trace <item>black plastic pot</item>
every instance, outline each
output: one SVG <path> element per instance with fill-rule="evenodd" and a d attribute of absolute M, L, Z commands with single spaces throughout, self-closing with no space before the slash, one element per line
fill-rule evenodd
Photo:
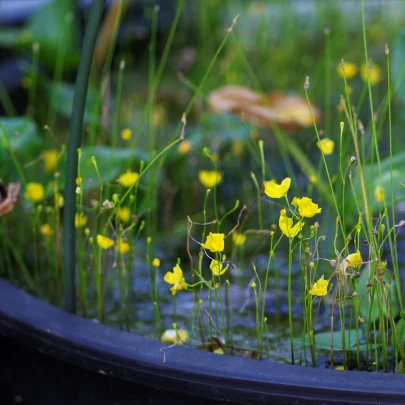
<path fill-rule="evenodd" d="M 163 350 L 164 343 L 146 339 L 77 317 L 45 303 L 12 286 L 7 282 L 0 279 L 0 376 L 10 392 L 21 397 L 24 404 L 150 404 L 218 404 L 222 403 L 249 404 L 405 404 L 405 375 L 338 371 L 286 365 L 213 354 L 185 347 L 174 347 Z M 0 403 L 4 404 L 4 395 L 0 394 Z"/>

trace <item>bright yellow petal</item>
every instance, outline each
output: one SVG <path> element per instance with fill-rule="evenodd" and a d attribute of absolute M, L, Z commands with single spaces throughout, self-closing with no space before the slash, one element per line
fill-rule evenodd
<path fill-rule="evenodd" d="M 363 263 L 363 259 L 362 258 L 359 250 L 357 250 L 356 253 L 351 254 L 347 256 L 344 260 L 347 262 L 348 266 L 349 267 L 356 268 L 361 267 Z"/>
<path fill-rule="evenodd" d="M 328 292 L 328 288 L 329 282 L 328 280 L 324 280 L 324 276 L 323 276 L 315 282 L 312 287 L 313 288 L 309 290 L 309 294 L 316 296 L 325 296 Z"/>
<path fill-rule="evenodd" d="M 264 182 L 264 190 L 265 194 L 271 198 L 281 198 L 285 196 L 286 196 L 291 184 L 291 179 L 287 177 L 279 184 L 277 184 L 275 180 L 272 180 Z"/>
<path fill-rule="evenodd" d="M 213 233 L 209 232 L 211 233 L 207 236 L 206 242 L 203 245 L 204 248 L 209 250 L 212 252 L 222 252 L 224 249 L 224 237 L 225 235 L 221 233 Z"/>

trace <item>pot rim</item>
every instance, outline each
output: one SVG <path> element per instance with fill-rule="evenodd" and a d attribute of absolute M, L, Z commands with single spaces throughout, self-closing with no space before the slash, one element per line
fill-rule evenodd
<path fill-rule="evenodd" d="M 157 388 L 236 403 L 254 403 L 268 401 L 275 403 L 318 404 L 346 403 L 367 404 L 405 404 L 404 377 L 400 375 L 323 369 L 260 361 L 205 352 L 184 346 L 165 347 L 164 343 L 119 330 L 66 312 L 42 301 L 13 286 L 7 281 L 0 279 L 0 335 L 18 340 L 28 346 L 46 354 L 79 367 L 129 381 L 135 381 Z"/>

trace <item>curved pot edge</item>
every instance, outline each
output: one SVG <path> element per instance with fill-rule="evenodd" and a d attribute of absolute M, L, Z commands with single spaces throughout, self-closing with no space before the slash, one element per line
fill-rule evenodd
<path fill-rule="evenodd" d="M 255 401 L 280 400 L 284 403 L 288 397 L 297 404 L 316 403 L 396 404 L 405 403 L 404 376 L 389 374 L 340 371 L 294 366 L 212 354 L 186 347 L 177 346 L 165 350 L 163 343 L 144 338 L 87 320 L 65 312 L 42 301 L 18 289 L 0 278 L 0 335 L 18 339 L 26 345 L 79 367 L 128 380 L 141 381 L 147 385 L 178 392 L 182 391 L 218 400 L 224 399 L 239 403 L 255 403 Z"/>

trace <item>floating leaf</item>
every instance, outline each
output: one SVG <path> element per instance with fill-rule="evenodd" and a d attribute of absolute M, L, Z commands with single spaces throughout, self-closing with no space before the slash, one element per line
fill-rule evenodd
<path fill-rule="evenodd" d="M 373 165 L 369 165 L 363 166 L 363 177 L 366 179 L 365 184 L 367 196 L 373 212 L 378 211 L 383 203 L 379 201 L 375 198 L 376 188 L 379 187 L 384 190 L 385 201 L 387 205 L 391 205 L 393 194 L 395 203 L 405 200 L 405 194 L 403 184 L 404 178 L 403 173 L 403 169 L 405 158 L 405 152 L 403 151 L 392 157 L 392 174 L 391 171 L 391 165 L 390 158 L 388 157 L 380 161 L 381 174 L 377 163 Z M 358 215 L 355 200 L 356 198 L 360 206 L 360 211 L 364 210 L 363 205 L 362 188 L 358 171 L 354 169 L 353 178 L 353 188 L 350 188 L 350 193 L 355 193 L 355 197 L 351 195 L 345 202 L 345 209 L 348 216 L 351 215 L 353 220 L 357 220 Z M 391 190 L 391 183 L 392 185 L 392 193 Z"/>
<path fill-rule="evenodd" d="M 25 117 L 11 118 L 2 117 L 0 120 L 0 124 L 4 130 L 0 130 L 0 159 L 3 169 L 7 168 L 15 174 L 16 170 L 10 154 L 7 139 L 8 139 L 11 149 L 15 154 L 21 165 L 28 163 L 37 158 L 40 153 L 42 145 L 42 139 L 39 134 L 38 128 L 35 122 L 30 118 Z"/>
<path fill-rule="evenodd" d="M 277 124 L 280 128 L 293 131 L 303 127 L 311 127 L 313 122 L 307 102 L 305 98 L 299 95 L 277 92 L 261 95 L 248 88 L 240 86 L 226 86 L 209 93 L 209 102 L 213 110 L 223 112 L 231 112 L 235 114 L 242 115 L 246 121 L 264 128 L 271 128 L 273 123 Z M 316 122 L 320 119 L 321 113 L 315 106 L 311 106 Z"/>
<path fill-rule="evenodd" d="M 92 162 L 92 157 L 94 156 L 96 160 L 98 168 L 103 184 L 110 183 L 116 184 L 116 179 L 128 169 L 129 165 L 135 161 L 143 161 L 147 164 L 152 158 L 146 153 L 139 150 L 133 151 L 126 148 L 117 148 L 113 150 L 108 147 L 97 146 L 95 147 L 82 147 L 82 153 L 80 170 L 80 174 L 83 179 L 84 189 L 88 191 L 99 187 L 100 185 L 95 168 Z M 59 180 L 59 186 L 62 190 L 64 186 L 65 180 L 65 174 L 62 170 Z M 60 167 L 66 167 L 63 162 Z"/>
<path fill-rule="evenodd" d="M 45 94 L 48 100 L 48 103 L 54 105 L 57 113 L 66 118 L 70 118 L 72 109 L 75 89 L 74 85 L 65 83 L 54 84 L 50 81 L 43 80 L 46 90 Z M 98 96 L 94 91 L 89 90 L 86 101 L 86 106 L 84 116 L 84 122 L 90 124 L 99 122 L 99 117 L 94 114 L 96 101 Z"/>
<path fill-rule="evenodd" d="M 382 302 L 375 290 L 373 300 L 371 300 L 371 295 L 372 287 L 366 287 L 370 276 L 367 270 L 364 269 L 361 273 L 358 283 L 358 296 L 364 297 L 361 302 L 361 316 L 372 321 L 379 319 L 380 315 L 379 306 L 379 302 L 382 306 L 382 310 L 385 315 L 389 315 L 385 299 Z M 390 302 L 390 307 L 392 316 L 396 316 L 399 312 L 399 305 L 397 295 L 397 291 L 395 282 L 392 278 L 389 271 L 385 269 L 384 280 L 384 287 L 387 291 Z M 372 278 L 372 283 L 377 283 L 373 276 Z"/>
<path fill-rule="evenodd" d="M 40 49 L 40 56 L 49 66 L 53 67 L 56 61 L 55 56 L 60 48 L 64 47 L 65 60 L 64 61 L 64 69 L 76 67 L 80 58 L 78 50 L 79 39 L 78 24 L 73 21 L 76 2 L 73 0 L 53 0 L 33 13 L 27 22 L 26 31 L 30 33 L 32 40 L 39 43 Z"/>
<path fill-rule="evenodd" d="M 315 336 L 316 349 L 331 350 L 332 338 L 333 340 L 333 351 L 343 351 L 343 340 L 342 342 L 343 335 L 342 331 L 336 331 L 331 334 L 330 332 L 317 333 Z M 344 344 L 345 350 L 349 351 L 354 350 L 366 351 L 368 346 L 365 344 L 359 344 L 357 347 L 356 333 L 356 329 L 350 329 L 344 331 L 344 335 L 345 339 Z M 293 340 L 295 344 L 301 344 L 302 340 L 297 338 Z M 310 342 L 307 336 L 305 339 L 305 345 L 309 346 Z M 369 349 L 373 345 L 369 345 Z M 361 333 L 359 330 L 359 336 Z"/>

